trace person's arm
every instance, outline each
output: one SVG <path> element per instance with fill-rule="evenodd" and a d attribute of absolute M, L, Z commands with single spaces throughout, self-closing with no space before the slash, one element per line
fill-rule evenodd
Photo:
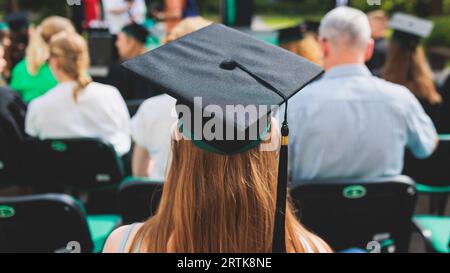
<path fill-rule="evenodd" d="M 427 115 L 417 99 L 411 94 L 411 102 L 408 108 L 407 116 L 408 138 L 407 145 L 416 158 L 426 158 L 432 155 L 438 146 L 439 142 L 437 131 L 430 117 Z"/>
<path fill-rule="evenodd" d="M 28 107 L 28 108 L 25 119 L 25 131 L 29 136 L 36 137 L 38 136 L 38 130 L 39 126 L 38 124 L 38 120 L 35 108 L 35 102 L 32 102 Z"/>
<path fill-rule="evenodd" d="M 129 225 L 120 227 L 111 233 L 107 240 L 103 249 L 103 253 L 129 253 L 134 239 L 142 226 L 142 224 L 138 224 L 136 225 Z"/>
<path fill-rule="evenodd" d="M 148 107 L 146 103 L 144 102 L 139 109 L 136 114 L 131 121 L 131 132 L 132 138 L 135 144 L 132 157 L 132 170 L 133 176 L 138 177 L 150 177 L 153 168 L 154 162 L 149 151 L 149 146 L 152 147 L 152 142 L 150 141 L 155 133 L 152 124 L 151 113 L 149 113 L 149 108 L 151 112 L 152 106 Z"/>
<path fill-rule="evenodd" d="M 109 236 L 105 244 L 103 251 L 103 253 L 119 253 L 120 251 L 120 246 L 125 237 L 126 233 L 129 228 L 129 226 L 123 226 L 113 231 Z"/>
<path fill-rule="evenodd" d="M 134 177 L 140 177 L 144 178 L 146 177 L 150 177 L 154 165 L 154 161 L 151 157 L 147 150 L 139 145 L 140 144 L 135 144 L 134 151 L 133 149 L 132 164 L 132 172 Z"/>

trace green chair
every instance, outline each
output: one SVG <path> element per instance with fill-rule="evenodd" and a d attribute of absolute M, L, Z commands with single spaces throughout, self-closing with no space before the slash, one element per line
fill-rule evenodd
<path fill-rule="evenodd" d="M 75 199 L 68 195 L 52 194 L 37 195 L 18 197 L 4 198 L 0 198 L 0 253 L 64 253 L 69 252 L 96 253 L 101 252 L 106 241 L 111 232 L 121 224 L 121 218 L 117 215 L 100 215 L 90 216 L 86 215 L 83 205 Z"/>
<path fill-rule="evenodd" d="M 415 224 L 419 230 L 422 236 L 425 240 L 428 252 L 446 253 L 450 253 L 450 217 L 446 216 L 420 215 L 418 215 L 413 218 Z"/>
<path fill-rule="evenodd" d="M 419 194 L 425 194 L 430 195 L 430 206 L 432 214 L 436 213 L 440 215 L 443 215 L 450 191 L 450 174 L 448 165 L 450 161 L 450 135 L 440 135 L 439 137 L 440 141 L 439 146 L 432 156 L 426 159 L 416 159 L 408 150 L 405 155 L 405 164 L 404 173 L 407 175 L 412 177 L 417 183 L 416 187 Z"/>
<path fill-rule="evenodd" d="M 416 202 L 416 196 L 415 183 L 408 177 L 401 176 L 397 177 L 376 179 L 368 181 L 354 180 L 320 181 L 295 182 L 296 187 L 291 190 L 292 199 L 302 224 L 325 240 L 335 251 L 339 251 L 355 247 L 363 249 L 367 249 L 374 244 L 378 245 L 381 252 L 398 252 L 403 253 L 408 251 L 413 226 L 411 220 Z"/>

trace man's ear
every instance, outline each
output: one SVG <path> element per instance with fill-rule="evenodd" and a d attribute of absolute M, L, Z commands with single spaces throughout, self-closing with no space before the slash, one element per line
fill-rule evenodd
<path fill-rule="evenodd" d="M 372 59 L 374 53 L 374 49 L 375 43 L 373 39 L 370 39 L 370 40 L 366 49 L 365 56 L 365 60 L 366 62 Z"/>
<path fill-rule="evenodd" d="M 329 49 L 330 51 L 329 44 L 326 40 L 327 39 L 321 38 L 320 37 L 319 42 L 321 49 L 324 58 L 328 56 L 329 54 Z"/>

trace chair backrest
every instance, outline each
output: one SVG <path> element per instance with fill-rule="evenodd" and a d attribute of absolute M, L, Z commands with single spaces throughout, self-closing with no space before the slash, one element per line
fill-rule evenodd
<path fill-rule="evenodd" d="M 69 243 L 74 242 L 75 246 L 79 244 L 81 252 L 91 252 L 93 248 L 93 244 L 83 208 L 76 200 L 69 196 L 65 195 L 60 195 L 51 194 L 47 195 L 39 195 L 22 197 L 0 198 L 0 253 L 42 253 L 65 252 Z"/>
<path fill-rule="evenodd" d="M 12 143 L 10 138 L 3 134 L 7 133 L 3 131 L 0 127 L 0 187 L 5 186 L 9 186 L 15 184 L 19 181 L 23 174 L 22 170 L 21 172 L 22 161 L 24 157 L 23 153 L 24 153 L 23 145 L 20 144 L 20 142 Z"/>
<path fill-rule="evenodd" d="M 33 181 L 39 185 L 55 185 L 71 187 L 78 189 L 94 189 L 118 185 L 124 176 L 123 164 L 122 160 L 118 157 L 112 145 L 105 143 L 98 139 L 71 139 L 49 140 L 42 141 L 36 140 L 32 141 L 27 145 L 30 152 L 29 160 L 26 167 L 34 177 Z"/>
<path fill-rule="evenodd" d="M 114 37 L 109 33 L 108 29 L 89 29 L 88 36 L 88 45 L 90 54 L 91 64 L 92 66 L 109 67 L 114 63 Z"/>
<path fill-rule="evenodd" d="M 118 208 L 124 224 L 140 222 L 144 221 L 155 214 L 158 208 L 162 193 L 163 187 L 163 182 L 156 182 L 141 180 L 137 179 L 137 180 L 130 179 L 123 182 L 119 189 L 118 200 Z"/>
<path fill-rule="evenodd" d="M 415 183 L 408 177 L 400 176 L 393 178 L 362 182 L 348 181 L 314 181 L 301 183 L 290 191 L 301 223 L 325 240 L 334 250 L 338 251 L 354 247 L 365 249 L 371 241 L 385 242 L 392 239 L 398 252 L 407 252 L 411 231 L 411 220 L 416 200 Z"/>
<path fill-rule="evenodd" d="M 439 146 L 432 156 L 426 159 L 417 159 L 407 150 L 405 154 L 405 164 L 404 173 L 414 179 L 418 183 L 433 186 L 450 186 L 450 135 L 441 135 Z"/>

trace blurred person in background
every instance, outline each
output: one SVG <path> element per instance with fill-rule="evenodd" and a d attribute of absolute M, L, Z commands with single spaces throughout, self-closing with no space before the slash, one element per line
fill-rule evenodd
<path fill-rule="evenodd" d="M 433 123 L 412 93 L 405 87 L 374 77 L 364 63 L 372 57 L 374 42 L 371 38 L 371 31 L 368 17 L 359 10 L 347 7 L 340 7 L 329 12 L 322 21 L 319 32 L 320 42 L 324 58 L 324 67 L 326 72 L 321 79 L 309 85 L 291 99 L 289 117 L 290 121 L 301 121 L 291 128 L 290 143 L 290 175 L 294 184 L 319 179 L 358 179 L 362 180 L 396 176 L 402 174 L 405 147 L 409 148 L 417 158 L 426 158 L 433 153 L 438 143 L 438 136 Z M 314 120 L 314 122 L 300 122 L 304 120 Z"/>
<path fill-rule="evenodd" d="M 439 132 L 443 134 L 450 134 L 450 106 L 449 108 L 450 102 L 450 77 L 449 75 L 440 89 L 440 92 L 442 95 L 444 107 L 441 108 L 440 118 L 440 122 L 439 126 L 438 126 L 440 130 Z"/>
<path fill-rule="evenodd" d="M 386 37 L 386 33 L 388 25 L 388 18 L 383 10 L 377 10 L 368 13 L 369 22 L 371 27 L 372 33 L 372 39 L 375 41 L 374 52 L 372 57 L 366 64 L 370 71 L 375 75 L 379 76 L 383 67 L 385 63 L 388 50 L 389 46 L 389 42 Z"/>
<path fill-rule="evenodd" d="M 427 37 L 431 32 L 433 28 L 433 22 L 409 15 L 403 14 L 395 14 L 392 21 L 391 25 L 394 31 L 389 49 L 385 66 L 382 72 L 382 77 L 391 82 L 405 86 L 415 95 L 440 131 L 441 124 L 444 122 L 441 118 L 441 113 L 443 105 L 443 100 L 441 95 L 438 91 L 434 81 L 434 76 L 425 54 L 424 47 L 420 44 L 421 38 Z"/>
<path fill-rule="evenodd" d="M 102 0 L 105 18 L 111 34 L 116 35 L 127 25 L 133 22 L 141 24 L 145 22 L 146 16 L 146 5 L 144 0 Z"/>
<path fill-rule="evenodd" d="M 25 118 L 27 107 L 18 94 L 12 90 L 7 86 L 0 82 L 0 150 L 2 165 L 1 167 L 7 169 L 12 166 L 17 166 L 18 161 L 21 159 L 23 144 L 27 137 L 25 130 Z M 24 195 L 30 193 L 28 188 L 20 187 L 2 187 L 0 190 L 0 196 L 7 196 Z M 0 43 L 0 76 L 7 67 L 7 63 L 4 57 L 5 51 L 2 43 Z"/>
<path fill-rule="evenodd" d="M 89 65 L 89 55 L 86 41 L 80 36 L 73 32 L 61 32 L 51 39 L 49 64 L 53 73 L 58 81 L 58 85 L 42 96 L 33 101 L 29 106 L 26 118 L 26 132 L 30 135 L 41 139 L 66 138 L 99 138 L 112 145 L 121 157 L 129 151 L 131 144 L 129 129 L 129 114 L 125 103 L 117 89 L 111 86 L 93 82 L 87 72 Z"/>
<path fill-rule="evenodd" d="M 11 77 L 11 88 L 17 91 L 25 102 L 28 103 L 34 99 L 44 94 L 49 90 L 57 85 L 57 82 L 50 69 L 47 63 L 50 55 L 49 44 L 52 37 L 56 34 L 63 31 L 76 32 L 70 20 L 62 17 L 52 16 L 44 20 L 37 28 L 32 31 L 30 42 L 26 50 L 26 57 L 18 63 L 13 69 Z"/>
<path fill-rule="evenodd" d="M 10 146 L 20 145 L 21 142 L 25 140 L 26 137 L 24 124 L 25 122 L 25 116 L 27 107 L 18 94 L 7 86 L 0 83 L 0 139 L 1 139 L 0 143 Z M 0 42 L 0 74 L 6 69 L 7 63 L 4 57 L 5 55 L 5 50 L 2 44 Z"/>
<path fill-rule="evenodd" d="M 131 124 L 131 133 L 135 144 L 133 152 L 132 164 L 133 176 L 149 178 L 159 181 L 165 181 L 171 149 L 171 134 L 173 125 L 176 124 L 177 116 L 175 110 L 176 100 L 167 94 L 163 94 L 146 100 L 139 109 L 137 113 L 133 118 Z M 200 17 L 192 17 L 185 19 L 172 30 L 167 37 L 167 44 L 190 33 L 205 27 L 213 23 Z"/>
<path fill-rule="evenodd" d="M 6 79 L 9 79 L 10 74 L 7 61 L 6 60 L 6 54 L 7 48 L 11 45 L 11 41 L 9 37 L 9 29 L 7 24 L 2 22 L 0 22 L 0 45 L 2 48 L 2 57 L 5 63 L 3 68 L 1 72 L 0 73 L 0 86 L 6 84 Z"/>
<path fill-rule="evenodd" d="M 101 1 L 99 0 L 84 0 L 84 22 L 83 26 L 86 30 L 87 29 L 89 28 L 92 22 L 101 20 L 102 15 L 101 8 Z"/>
<path fill-rule="evenodd" d="M 182 19 L 190 17 L 194 17 L 199 16 L 199 12 L 197 2 L 196 0 L 164 0 L 164 11 L 153 11 L 153 16 L 158 20 L 165 21 L 166 29 L 167 32 L 170 32 Z"/>
<path fill-rule="evenodd" d="M 314 33 L 307 31 L 306 25 L 299 25 L 296 26 L 280 30 L 278 39 L 280 47 L 292 52 L 309 60 L 321 66 L 323 65 L 323 58 L 321 49 L 319 44 L 315 37 Z"/>
<path fill-rule="evenodd" d="M 5 20 L 7 23 L 9 31 L 9 44 L 3 44 L 6 50 L 5 55 L 8 65 L 5 71 L 7 75 L 7 80 L 10 81 L 11 73 L 15 66 L 24 58 L 26 49 L 29 43 L 30 30 L 29 26 L 30 26 L 27 13 L 20 12 L 18 13 L 13 13 L 6 16 Z"/>
<path fill-rule="evenodd" d="M 107 83 L 116 87 L 121 93 L 125 100 L 147 99 L 157 94 L 156 92 L 148 89 L 148 85 L 144 79 L 124 69 L 120 66 L 121 62 L 138 56 L 145 53 L 147 51 L 146 44 L 148 38 L 150 34 L 148 30 L 143 26 L 133 22 L 132 24 L 125 26 L 117 36 L 116 47 L 118 51 L 120 61 L 113 65 L 109 70 L 109 74 L 107 78 Z"/>

